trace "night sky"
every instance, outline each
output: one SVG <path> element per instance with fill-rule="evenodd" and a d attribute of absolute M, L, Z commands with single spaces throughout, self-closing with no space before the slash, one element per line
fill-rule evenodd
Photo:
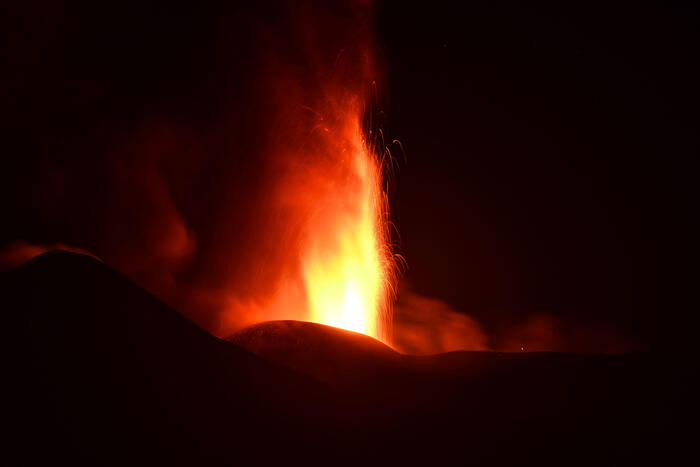
<path fill-rule="evenodd" d="M 698 11 L 669 6 L 653 8 L 553 2 L 549 4 L 475 2 L 469 7 L 382 5 L 379 34 L 388 61 L 390 102 L 388 119 L 392 134 L 402 140 L 408 162 L 401 169 L 394 198 L 404 253 L 409 267 L 405 277 L 415 291 L 441 298 L 494 327 L 538 310 L 588 323 L 609 323 L 648 339 L 675 339 L 691 306 L 687 299 L 695 262 L 690 244 L 692 224 L 696 223 L 694 162 L 698 155 Z"/>
<path fill-rule="evenodd" d="M 398 139 L 404 148 L 389 146 L 396 160 L 390 203 L 407 266 L 400 288 L 438 299 L 471 316 L 493 333 L 523 321 L 534 313 L 546 313 L 583 326 L 604 326 L 646 346 L 677 344 L 695 307 L 689 298 L 697 280 L 694 242 L 697 238 L 696 178 L 700 28 L 698 9 L 665 4 L 654 7 L 584 3 L 473 2 L 470 6 L 420 2 L 380 2 L 376 9 L 376 40 L 382 67 L 378 93 L 389 141 Z M 285 15 L 295 7 L 266 2 L 232 5 L 207 2 L 121 2 L 110 4 L 38 2 L 17 6 L 2 20 L 2 223 L 0 247 L 19 239 L 33 243 L 64 243 L 90 250 L 161 296 L 169 286 L 152 277 L 167 269 L 173 283 L 206 282 L 212 263 L 226 263 L 236 274 L 245 274 L 245 251 L 260 213 L 247 201 L 266 186 L 259 153 L 269 98 L 258 78 L 265 42 L 260 40 L 260 29 L 282 38 L 289 33 Z M 147 269 L 129 255 L 148 255 L 162 239 L 178 259 Z M 180 233 L 164 241 L 159 226 L 179 217 L 196 238 L 196 254 Z M 318 5 L 319 14 L 344 15 L 344 9 Z M 153 171 L 166 174 L 156 190 L 151 178 Z"/>

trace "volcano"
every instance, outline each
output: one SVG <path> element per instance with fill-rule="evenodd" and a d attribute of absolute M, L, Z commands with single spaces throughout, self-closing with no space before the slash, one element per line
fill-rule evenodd
<path fill-rule="evenodd" d="M 439 464 L 544 465 L 636 464 L 655 459 L 667 461 L 676 454 L 673 417 L 683 387 L 669 368 L 668 356 L 648 352 L 615 356 L 542 353 L 457 352 L 421 357 L 403 355 L 367 336 L 313 323 L 282 321 L 263 323 L 241 330 L 225 341 L 211 335 L 96 258 L 56 250 L 38 256 L 2 278 L 3 328 L 3 423 L 2 465 L 42 465 L 68 462 L 80 465 L 212 465 L 216 464 L 271 465 L 435 465 Z"/>

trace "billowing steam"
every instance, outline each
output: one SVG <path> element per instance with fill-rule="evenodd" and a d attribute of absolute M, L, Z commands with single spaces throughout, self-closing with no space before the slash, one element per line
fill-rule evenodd
<path fill-rule="evenodd" d="M 509 323 L 498 330 L 487 331 L 477 320 L 439 299 L 422 296 L 404 285 L 401 289 L 394 311 L 392 346 L 398 351 L 414 355 L 427 355 L 459 350 L 482 350 L 512 352 L 539 352 L 543 351 L 616 354 L 642 349 L 640 343 L 615 329 L 604 325 L 564 320 L 550 313 L 541 312 L 528 315 L 521 322 Z"/>

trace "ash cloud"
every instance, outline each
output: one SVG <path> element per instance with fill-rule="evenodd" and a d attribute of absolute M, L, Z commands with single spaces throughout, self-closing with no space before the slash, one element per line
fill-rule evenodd
<path fill-rule="evenodd" d="M 459 313 L 448 304 L 438 299 L 423 296 L 405 288 L 399 292 L 399 300 L 394 310 L 393 323 L 393 340 L 392 345 L 400 352 L 413 355 L 427 355 L 459 350 L 490 350 L 489 339 L 483 328 L 476 320 L 465 314 Z"/>
<path fill-rule="evenodd" d="M 644 349 L 644 346 L 636 339 L 607 325 L 565 320 L 551 313 L 539 312 L 532 313 L 517 322 L 508 324 L 496 330 L 488 329 L 471 316 L 461 312 L 442 300 L 421 295 L 404 286 L 399 293 L 399 300 L 394 310 L 393 327 L 393 346 L 400 352 L 412 355 L 428 355 L 459 350 L 482 350 L 508 352 L 564 352 L 618 354 Z"/>

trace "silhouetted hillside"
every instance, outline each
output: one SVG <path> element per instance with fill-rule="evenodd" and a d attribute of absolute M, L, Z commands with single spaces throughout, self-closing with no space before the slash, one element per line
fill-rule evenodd
<path fill-rule="evenodd" d="M 97 466 L 106 463 L 125 465 L 143 462 L 158 465 L 186 460 L 194 464 L 205 458 L 249 462 L 273 462 L 279 460 L 282 450 L 292 457 L 305 455 L 305 440 L 323 436 L 324 419 L 329 412 L 326 390 L 319 384 L 256 357 L 239 348 L 210 335 L 119 274 L 91 257 L 58 251 L 40 255 L 3 279 L 2 294 L 4 301 L 5 356 L 12 367 L 3 384 L 9 389 L 11 416 L 5 421 L 12 427 L 11 452 L 17 461 L 70 459 Z M 275 450 L 266 449 L 274 439 Z"/>
<path fill-rule="evenodd" d="M 616 356 L 459 352 L 427 357 L 407 357 L 365 336 L 310 323 L 268 322 L 238 332 L 229 343 L 210 335 L 107 266 L 90 257 L 66 252 L 47 252 L 2 278 L 3 322 L 3 422 L 10 434 L 3 436 L 2 465 L 80 464 L 85 465 L 211 465 L 215 464 L 396 465 L 468 464 L 473 465 L 634 465 L 654 459 L 668 461 L 679 455 L 675 412 L 686 388 L 673 378 L 663 357 L 646 354 Z"/>

